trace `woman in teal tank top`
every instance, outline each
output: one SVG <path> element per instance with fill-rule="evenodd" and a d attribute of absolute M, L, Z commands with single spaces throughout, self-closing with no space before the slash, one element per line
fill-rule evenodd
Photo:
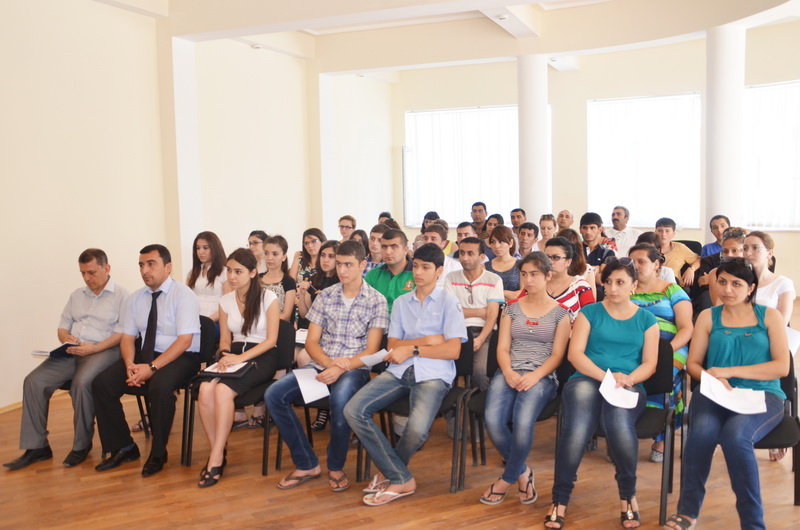
<path fill-rule="evenodd" d="M 605 299 L 600 303 L 590 304 L 582 309 L 575 321 L 568 354 L 568 358 L 577 371 L 565 385 L 562 395 L 562 430 L 558 440 L 551 510 L 545 521 L 545 528 L 561 529 L 565 524 L 564 518 L 579 466 L 587 444 L 599 425 L 602 425 L 615 467 L 621 506 L 621 524 L 623 528 L 638 528 L 640 524 L 636 494 L 636 473 L 638 454 L 638 441 L 636 433 L 636 422 L 644 411 L 646 399 L 645 392 L 640 384 L 655 372 L 657 362 L 659 334 L 656 317 L 644 309 L 639 308 L 629 299 L 636 286 L 637 272 L 630 258 L 608 258 L 600 278 L 605 289 Z M 608 370 L 612 372 L 617 385 L 638 395 L 634 408 L 624 408 L 613 405 L 602 397 L 598 389 Z"/>
<path fill-rule="evenodd" d="M 705 483 L 709 474 L 715 448 L 718 444 L 722 447 L 733 489 L 737 499 L 736 506 L 742 529 L 765 529 L 757 462 L 753 445 L 771 431 L 782 419 L 784 395 L 778 379 L 787 375 L 790 367 L 789 352 L 783 319 L 776 309 L 754 304 L 758 280 L 751 263 L 742 257 L 722 261 L 717 270 L 717 292 L 723 304 L 703 311 L 696 322 L 686 366 L 692 377 L 699 381 L 704 369 L 729 387 L 746 388 L 765 391 L 766 412 L 757 414 L 741 414 L 722 407 L 699 392 L 694 393 L 689 407 L 691 420 L 683 458 L 684 470 L 678 512 L 668 522 L 668 527 L 676 529 L 694 528 L 705 494 Z"/>

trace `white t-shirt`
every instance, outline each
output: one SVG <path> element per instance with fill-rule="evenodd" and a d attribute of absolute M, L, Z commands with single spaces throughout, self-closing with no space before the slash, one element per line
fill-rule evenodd
<path fill-rule="evenodd" d="M 463 270 L 458 270 L 449 274 L 445 280 L 444 290 L 457 297 L 462 308 L 485 308 L 492 301 L 504 304 L 503 282 L 498 274 L 484 270 L 480 277 L 471 283 L 465 278 Z M 483 327 L 486 320 L 478 317 L 465 318 L 466 327 Z"/>
<path fill-rule="evenodd" d="M 277 297 L 274 292 L 268 289 L 262 289 L 262 301 L 257 321 L 254 330 L 252 327 L 246 335 L 242 333 L 242 328 L 244 320 L 237 303 L 235 291 L 226 294 L 220 298 L 219 303 L 220 309 L 226 313 L 228 329 L 233 333 L 233 342 L 241 342 L 260 343 L 267 339 L 267 333 L 266 310 L 272 303 L 277 301 Z"/>
<path fill-rule="evenodd" d="M 198 277 L 192 290 L 197 295 L 200 305 L 200 314 L 203 316 L 210 316 L 218 311 L 219 301 L 223 294 L 223 285 L 226 280 L 226 271 L 223 269 L 220 275 L 216 277 L 213 283 L 209 285 L 207 278 L 202 275 Z M 187 275 L 187 281 L 191 272 Z"/>
<path fill-rule="evenodd" d="M 437 287 L 444 287 L 445 279 L 451 272 L 461 270 L 462 266 L 459 261 L 450 257 L 446 255 L 444 257 L 443 271 L 437 280 Z"/>
<path fill-rule="evenodd" d="M 790 292 L 793 300 L 796 296 L 795 289 L 792 280 L 784 276 L 776 276 L 771 283 L 764 286 L 760 285 L 757 287 L 756 300 L 757 304 L 777 309 L 779 298 L 783 293 Z"/>
<path fill-rule="evenodd" d="M 627 227 L 623 230 L 620 231 L 612 228 L 604 227 L 604 229 L 607 235 L 615 239 L 618 251 L 616 255 L 620 256 L 627 257 L 629 249 L 634 246 L 638 238 L 642 233 L 642 231 L 631 227 Z"/>

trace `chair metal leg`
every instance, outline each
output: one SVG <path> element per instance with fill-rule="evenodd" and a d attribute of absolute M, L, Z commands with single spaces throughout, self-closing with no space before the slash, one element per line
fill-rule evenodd
<path fill-rule="evenodd" d="M 278 429 L 277 445 L 277 449 L 275 467 L 276 470 L 281 470 L 282 462 L 282 452 L 283 440 L 280 432 Z"/>
<path fill-rule="evenodd" d="M 798 445 L 796 445 L 792 448 L 793 458 L 794 488 L 794 506 L 800 506 L 800 450 L 798 450 Z"/>
<path fill-rule="evenodd" d="M 663 527 L 666 523 L 667 501 L 668 492 L 671 490 L 671 479 L 672 471 L 671 467 L 674 440 L 674 410 L 669 410 L 667 418 L 665 432 L 665 436 L 664 457 L 662 463 L 662 471 L 660 496 L 659 525 Z"/>
<path fill-rule="evenodd" d="M 138 395 L 137 394 L 136 398 L 142 424 L 146 439 L 150 437 L 149 422 L 149 405 L 147 402 L 145 397 Z"/>
<path fill-rule="evenodd" d="M 462 415 L 461 402 L 463 398 L 459 398 L 456 402 L 455 416 L 454 421 L 454 433 L 451 464 L 451 472 L 450 493 L 456 493 L 458 489 L 458 483 L 459 460 L 461 432 Z"/>
<path fill-rule="evenodd" d="M 268 415 L 267 415 L 264 422 L 263 427 L 264 431 L 263 436 L 263 444 L 262 467 L 261 472 L 262 476 L 268 476 L 269 458 L 269 426 Z"/>
<path fill-rule="evenodd" d="M 481 465 L 487 465 L 487 454 L 486 449 L 485 430 L 485 426 L 483 418 L 478 418 L 478 430 L 480 453 L 481 461 Z"/>
<path fill-rule="evenodd" d="M 473 468 L 478 466 L 478 456 L 477 439 L 476 441 L 477 433 L 477 415 L 470 410 L 468 413 L 469 437 L 470 444 L 472 455 Z"/>
<path fill-rule="evenodd" d="M 310 410 L 308 406 L 304 406 L 304 410 L 306 423 L 306 429 L 308 441 L 313 449 L 313 432 L 311 426 L 310 414 Z"/>
<path fill-rule="evenodd" d="M 184 402 L 184 414 L 182 440 L 182 444 L 181 465 L 186 466 L 191 466 L 193 443 L 194 418 L 195 414 L 195 402 L 191 389 L 187 389 L 185 393 Z"/>

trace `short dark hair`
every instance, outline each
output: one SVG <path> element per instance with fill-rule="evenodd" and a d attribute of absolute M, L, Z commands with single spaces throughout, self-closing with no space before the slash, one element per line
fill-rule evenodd
<path fill-rule="evenodd" d="M 335 250 L 335 254 L 338 256 L 354 256 L 359 263 L 365 259 L 366 253 L 364 247 L 361 242 L 353 239 L 341 242 Z"/>
<path fill-rule="evenodd" d="M 448 238 L 448 232 L 446 228 L 442 225 L 438 223 L 432 223 L 427 227 L 423 228 L 422 233 L 423 234 L 430 232 L 434 232 L 440 235 L 442 241 L 446 241 Z"/>
<path fill-rule="evenodd" d="M 656 221 L 655 228 L 664 227 L 670 227 L 673 231 L 676 230 L 676 224 L 674 220 L 670 218 L 666 217 L 662 217 Z"/>
<path fill-rule="evenodd" d="M 461 241 L 460 245 L 467 244 L 475 244 L 479 245 L 479 250 L 480 254 L 486 254 L 486 246 L 485 241 L 477 237 L 466 237 Z"/>
<path fill-rule="evenodd" d="M 400 229 L 400 226 L 398 222 L 392 218 L 387 218 L 383 223 L 387 225 L 389 228 L 394 229 Z"/>
<path fill-rule="evenodd" d="M 574 259 L 576 254 L 576 248 L 569 240 L 562 236 L 557 236 L 547 240 L 545 244 L 546 248 L 556 246 L 560 247 L 564 250 L 566 259 Z"/>
<path fill-rule="evenodd" d="M 87 264 L 95 260 L 99 266 L 104 266 L 108 264 L 108 259 L 106 254 L 103 250 L 96 248 L 88 248 L 80 254 L 78 259 L 79 263 L 83 264 Z"/>
<path fill-rule="evenodd" d="M 754 289 L 746 300 L 754 305 L 758 286 L 758 277 L 750 261 L 745 258 L 735 257 L 721 262 L 717 269 L 717 280 L 722 272 L 730 274 L 746 282 L 749 286 L 753 285 Z"/>
<path fill-rule="evenodd" d="M 488 239 L 490 243 L 493 239 L 500 242 L 504 242 L 510 245 L 510 254 L 513 256 L 516 252 L 516 242 L 513 233 L 510 228 L 503 225 L 498 225 L 491 232 Z"/>
<path fill-rule="evenodd" d="M 504 225 L 505 221 L 502 215 L 498 213 L 493 214 L 489 215 L 487 219 L 496 219 L 499 225 Z"/>
<path fill-rule="evenodd" d="M 627 258 L 623 258 L 626 262 L 624 265 L 621 260 L 613 256 L 607 259 L 601 274 L 601 282 L 603 285 L 612 273 L 618 270 L 624 270 L 634 282 L 639 278 L 635 267 L 632 261 Z"/>
<path fill-rule="evenodd" d="M 374 233 L 383 234 L 387 231 L 391 229 L 389 226 L 383 223 L 378 223 L 371 228 L 370 233 L 370 234 Z"/>
<path fill-rule="evenodd" d="M 731 223 L 728 217 L 724 215 L 718 214 L 720 215 L 715 215 L 710 219 L 709 224 L 710 229 L 712 224 L 712 223 L 717 220 L 721 219 L 725 220 L 726 224 L 730 227 Z"/>
<path fill-rule="evenodd" d="M 158 244 L 151 244 L 144 247 L 140 250 L 140 254 L 147 254 L 154 251 L 157 251 L 164 264 L 165 265 L 171 263 L 171 256 L 170 252 L 164 245 Z"/>
<path fill-rule="evenodd" d="M 487 210 L 486 204 L 484 202 L 480 202 L 480 201 L 472 204 L 472 208 L 474 208 L 477 206 L 481 206 L 485 209 L 483 210 Z"/>
<path fill-rule="evenodd" d="M 356 220 L 353 216 L 349 215 L 344 215 L 339 218 L 338 222 L 341 223 L 341 221 L 345 220 L 349 221 L 353 223 L 354 230 L 357 226 Z"/>
<path fill-rule="evenodd" d="M 390 240 L 399 238 L 404 246 L 409 242 L 406 235 L 402 230 L 392 228 L 383 233 L 382 239 Z"/>
<path fill-rule="evenodd" d="M 473 232 L 477 234 L 478 233 L 477 228 L 474 223 L 466 221 L 462 222 L 457 225 L 457 230 L 469 227 L 473 230 Z"/>
<path fill-rule="evenodd" d="M 633 252 L 638 251 L 646 251 L 649 261 L 654 262 L 664 263 L 665 258 L 658 248 L 656 248 L 653 244 L 647 243 L 638 243 L 631 247 L 628 252 L 629 257 Z"/>
<path fill-rule="evenodd" d="M 444 254 L 441 248 L 432 243 L 427 243 L 418 248 L 414 253 L 413 258 L 415 261 L 416 259 L 434 264 L 436 268 L 442 267 L 444 263 Z"/>
<path fill-rule="evenodd" d="M 527 254 L 521 259 L 516 264 L 518 270 L 522 272 L 522 266 L 531 263 L 541 272 L 545 274 L 549 273 L 552 269 L 552 263 L 548 256 L 543 251 L 532 251 Z"/>
<path fill-rule="evenodd" d="M 519 212 L 521 212 L 523 216 L 527 217 L 526 213 L 524 209 L 517 207 L 519 208 L 516 208 L 512 209 L 510 213 Z"/>
<path fill-rule="evenodd" d="M 651 231 L 646 231 L 639 235 L 637 239 L 636 244 L 648 243 L 655 246 L 657 239 L 655 232 Z"/>
<path fill-rule="evenodd" d="M 539 233 L 539 228 L 535 223 L 531 222 L 526 222 L 521 224 L 518 228 L 520 230 L 525 229 L 534 231 L 535 237 L 538 237 L 540 232 Z"/>
<path fill-rule="evenodd" d="M 440 218 L 438 213 L 435 211 L 429 211 L 423 216 L 423 221 L 426 220 L 435 220 Z"/>
<path fill-rule="evenodd" d="M 390 218 L 392 217 L 391 213 L 388 211 L 382 211 L 378 216 L 379 219 L 383 217 Z"/>
<path fill-rule="evenodd" d="M 587 212 L 582 215 L 580 219 L 579 226 L 592 225 L 596 225 L 599 227 L 603 225 L 602 218 L 600 215 L 594 212 Z"/>
<path fill-rule="evenodd" d="M 252 231 L 251 231 L 248 237 L 256 237 L 263 242 L 269 237 L 267 233 L 265 231 L 259 230 L 254 230 Z"/>

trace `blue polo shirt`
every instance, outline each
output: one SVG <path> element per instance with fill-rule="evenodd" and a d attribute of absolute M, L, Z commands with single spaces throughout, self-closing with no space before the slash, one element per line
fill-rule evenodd
<path fill-rule="evenodd" d="M 457 298 L 437 286 L 421 303 L 416 295 L 416 290 L 401 296 L 394 301 L 388 336 L 402 340 L 409 340 L 431 335 L 442 334 L 446 340 L 458 337 L 462 343 L 467 341 L 467 332 L 463 312 Z M 434 379 L 441 379 L 451 385 L 456 375 L 455 361 L 451 360 L 416 357 L 412 356 L 401 364 L 389 364 L 387 371 L 399 379 L 409 367 L 413 365 L 416 381 L 421 382 Z"/>

